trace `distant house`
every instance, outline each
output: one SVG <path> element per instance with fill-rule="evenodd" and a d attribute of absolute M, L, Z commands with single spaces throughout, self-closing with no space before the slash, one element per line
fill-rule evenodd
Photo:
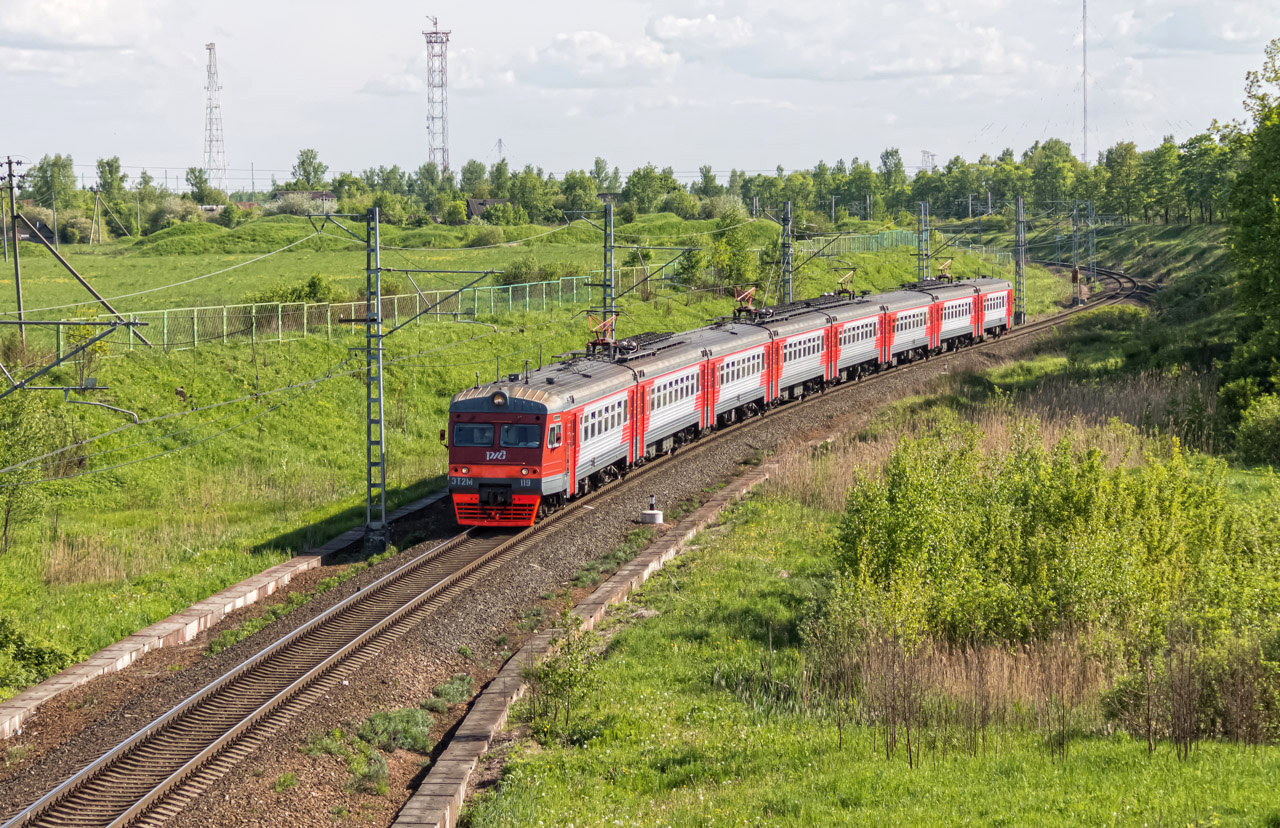
<path fill-rule="evenodd" d="M 607 204 L 618 204 L 622 203 L 622 192 L 600 192 L 597 195 L 601 202 Z"/>
<path fill-rule="evenodd" d="M 55 242 L 55 235 L 51 227 L 38 219 L 30 219 L 40 237 L 51 244 Z M 28 241 L 37 241 L 26 224 L 19 222 L 15 222 L 12 231 L 19 240 Z"/>
<path fill-rule="evenodd" d="M 272 200 L 278 200 L 286 195 L 292 195 L 296 194 L 321 203 L 321 208 L 323 212 L 331 212 L 337 208 L 337 196 L 331 191 L 302 191 L 278 190 L 272 194 Z"/>
<path fill-rule="evenodd" d="M 257 201 L 239 201 L 234 203 L 240 209 L 246 211 L 257 209 L 261 206 Z"/>
<path fill-rule="evenodd" d="M 510 203 L 510 199 L 502 198 L 487 198 L 483 199 L 473 198 L 466 198 L 466 215 L 468 220 L 482 215 L 488 208 L 497 204 L 503 204 Z"/>

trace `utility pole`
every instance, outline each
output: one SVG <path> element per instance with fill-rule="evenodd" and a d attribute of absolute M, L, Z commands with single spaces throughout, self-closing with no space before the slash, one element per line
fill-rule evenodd
<path fill-rule="evenodd" d="M 215 43 L 209 43 L 205 45 L 208 53 L 206 91 L 206 107 L 204 153 L 204 163 L 207 179 L 211 188 L 225 191 L 227 187 L 227 170 L 219 94 L 221 90 L 217 65 Z"/>
<path fill-rule="evenodd" d="M 831 220 L 834 224 L 836 220 L 836 196 L 832 194 L 831 199 Z"/>
<path fill-rule="evenodd" d="M 918 259 L 917 273 L 918 281 L 924 282 L 930 278 L 931 265 L 930 260 L 931 254 L 930 250 L 931 240 L 929 202 L 923 201 L 918 203 L 919 210 L 918 221 L 917 255 Z"/>
<path fill-rule="evenodd" d="M 365 551 L 375 554 L 385 551 L 387 543 L 386 506 L 385 487 L 386 483 L 385 448 L 382 321 L 379 208 L 373 207 L 366 212 L 366 403 L 366 446 L 367 466 Z"/>
<path fill-rule="evenodd" d="M 6 263 L 9 259 L 8 230 L 9 223 L 7 214 L 8 206 L 4 199 L 0 196 L 0 233 L 3 237 L 3 257 Z"/>
<path fill-rule="evenodd" d="M 254 162 L 251 162 L 251 200 L 256 202 L 256 180 L 254 166 Z"/>
<path fill-rule="evenodd" d="M 866 208 L 865 212 L 864 219 L 868 221 L 872 220 L 871 197 L 870 191 L 866 195 Z"/>
<path fill-rule="evenodd" d="M 56 199 L 57 195 L 56 186 L 57 177 L 56 173 L 50 177 L 51 195 L 51 201 L 52 219 L 55 249 L 60 250 L 60 245 L 57 218 L 56 205 Z"/>
<path fill-rule="evenodd" d="M 1023 197 L 1019 196 L 1016 203 L 1017 212 L 1016 217 L 1015 266 L 1015 296 L 1014 325 L 1020 325 L 1025 324 L 1026 318 L 1025 273 L 1027 253 L 1026 223 Z"/>
<path fill-rule="evenodd" d="M 20 338 L 24 349 L 26 344 L 25 333 L 23 296 L 21 282 L 20 257 L 20 247 L 17 220 L 15 193 L 16 181 L 14 170 L 15 165 L 22 165 L 21 161 L 14 161 L 12 157 L 7 157 L 9 193 L 9 213 L 13 217 L 14 235 L 14 253 L 13 257 L 17 303 L 17 312 Z"/>
<path fill-rule="evenodd" d="M 783 220 L 782 225 L 783 229 L 781 250 L 782 256 L 782 272 L 784 296 L 782 304 L 789 304 L 793 302 L 793 260 L 792 255 L 793 235 L 792 202 L 788 200 L 784 203 Z"/>
<path fill-rule="evenodd" d="M 1083 305 L 1080 280 L 1079 255 L 1080 242 L 1079 223 L 1079 210 L 1080 202 L 1077 200 L 1072 202 L 1072 272 L 1073 294 L 1073 306 Z"/>
<path fill-rule="evenodd" d="M 1095 231 L 1097 220 L 1094 201 L 1088 201 L 1087 218 L 1088 224 L 1087 243 L 1089 270 L 1089 281 L 1091 288 L 1095 285 L 1097 280 L 1096 271 L 1096 238 Z"/>

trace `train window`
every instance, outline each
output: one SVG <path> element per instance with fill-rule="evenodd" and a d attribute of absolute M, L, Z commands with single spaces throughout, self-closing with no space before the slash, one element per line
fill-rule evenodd
<path fill-rule="evenodd" d="M 539 448 L 541 444 L 541 427 L 533 424 L 502 424 L 500 438 L 500 446 L 510 448 Z"/>
<path fill-rule="evenodd" d="M 557 448 L 561 443 L 561 433 L 562 427 L 559 423 L 550 426 L 548 430 L 547 448 Z"/>
<path fill-rule="evenodd" d="M 492 447 L 494 435 L 494 426 L 490 424 L 455 423 L 452 445 L 459 447 Z"/>

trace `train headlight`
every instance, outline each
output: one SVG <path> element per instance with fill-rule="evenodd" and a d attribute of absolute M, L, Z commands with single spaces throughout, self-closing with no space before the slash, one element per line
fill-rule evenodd
<path fill-rule="evenodd" d="M 527 476 L 530 472 L 529 468 L 526 467 L 521 469 L 521 472 L 522 476 Z"/>
<path fill-rule="evenodd" d="M 464 466 L 460 469 L 461 475 L 465 475 L 469 474 L 469 467 Z"/>

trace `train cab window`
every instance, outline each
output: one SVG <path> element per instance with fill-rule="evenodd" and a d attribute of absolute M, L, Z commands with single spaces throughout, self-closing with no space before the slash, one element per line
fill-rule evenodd
<path fill-rule="evenodd" d="M 541 426 L 532 424 L 502 424 L 500 438 L 500 446 L 508 448 L 539 448 L 541 444 Z"/>
<path fill-rule="evenodd" d="M 458 447 L 489 447 L 493 445 L 494 429 L 492 424 L 455 423 L 452 445 Z"/>
<path fill-rule="evenodd" d="M 562 424 L 554 424 L 549 427 L 548 431 L 547 448 L 555 448 L 562 444 Z"/>

